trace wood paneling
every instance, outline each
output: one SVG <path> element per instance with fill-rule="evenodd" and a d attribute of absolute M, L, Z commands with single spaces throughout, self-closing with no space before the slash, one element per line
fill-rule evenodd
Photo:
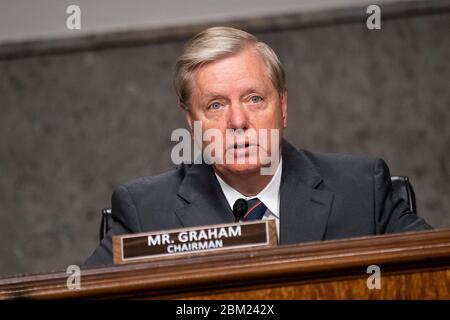
<path fill-rule="evenodd" d="M 27 275 L 0 279 L 0 298 L 184 298 L 207 299 L 449 299 L 450 251 L 450 229 L 441 230 L 357 238 L 295 245 L 261 248 L 252 252 L 233 252 L 216 255 L 102 267 L 82 270 L 81 288 L 77 290 L 69 290 L 66 286 L 67 273 L 58 272 L 36 275 Z M 367 289 L 366 282 L 369 276 L 366 272 L 368 265 L 378 265 L 381 270 L 381 289 Z"/>

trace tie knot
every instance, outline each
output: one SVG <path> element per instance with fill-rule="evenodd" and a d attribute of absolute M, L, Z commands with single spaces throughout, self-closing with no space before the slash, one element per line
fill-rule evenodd
<path fill-rule="evenodd" d="M 244 221 L 259 220 L 263 217 L 266 211 L 267 207 L 257 198 L 254 198 L 247 201 L 248 205 L 248 209 L 246 214 L 245 214 L 243 219 Z"/>
<path fill-rule="evenodd" d="M 257 198 L 253 198 L 248 200 L 247 199 L 248 207 L 249 209 L 255 205 L 256 204 L 260 202 L 261 201 Z"/>

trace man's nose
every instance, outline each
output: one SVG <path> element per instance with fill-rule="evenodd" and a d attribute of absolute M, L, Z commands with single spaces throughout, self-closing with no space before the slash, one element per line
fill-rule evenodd
<path fill-rule="evenodd" d="M 238 103 L 231 105 L 230 111 L 228 128 L 236 130 L 237 129 L 244 129 L 244 130 L 248 129 L 248 114 L 246 109 L 245 111 L 245 107 Z"/>

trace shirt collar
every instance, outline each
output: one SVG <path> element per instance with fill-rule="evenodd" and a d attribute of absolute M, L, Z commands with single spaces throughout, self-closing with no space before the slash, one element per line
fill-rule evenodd
<path fill-rule="evenodd" d="M 280 159 L 277 169 L 271 180 L 261 192 L 254 196 L 250 197 L 245 196 L 226 183 L 226 182 L 215 173 L 225 197 L 231 208 L 232 208 L 237 199 L 242 198 L 248 200 L 253 198 L 257 198 L 264 203 L 271 213 L 277 217 L 279 217 L 279 208 L 280 198 L 279 194 L 281 181 L 282 171 L 282 159 Z"/>

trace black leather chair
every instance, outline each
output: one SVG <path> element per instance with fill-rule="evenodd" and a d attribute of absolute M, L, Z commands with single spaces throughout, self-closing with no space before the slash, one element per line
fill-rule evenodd
<path fill-rule="evenodd" d="M 100 241 L 101 241 L 112 226 L 112 210 L 109 208 L 106 208 L 102 209 L 102 217 L 100 227 L 99 235 Z"/>
<path fill-rule="evenodd" d="M 391 179 L 393 191 L 394 195 L 395 195 L 406 201 L 409 205 L 411 211 L 417 214 L 416 202 L 415 195 L 412 185 L 409 180 L 410 179 L 406 176 L 391 176 Z"/>
<path fill-rule="evenodd" d="M 409 205 L 411 211 L 417 214 L 415 196 L 413 188 L 410 182 L 408 177 L 404 176 L 391 176 L 392 187 L 394 195 L 395 195 L 406 201 Z M 100 241 L 102 240 L 112 225 L 112 212 L 110 208 L 102 209 L 102 216 L 99 235 Z"/>

